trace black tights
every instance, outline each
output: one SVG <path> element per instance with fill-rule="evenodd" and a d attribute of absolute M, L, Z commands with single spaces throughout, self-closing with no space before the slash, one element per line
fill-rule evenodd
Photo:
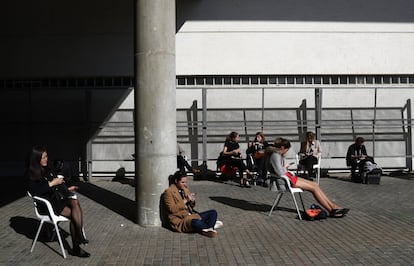
<path fill-rule="evenodd" d="M 70 230 L 72 239 L 73 247 L 74 249 L 79 247 L 84 237 L 83 236 L 83 217 L 82 210 L 80 206 L 79 201 L 76 199 L 69 199 L 69 204 L 65 207 L 61 213 L 61 215 L 62 215 L 70 219 Z"/>
<path fill-rule="evenodd" d="M 243 175 L 244 171 L 246 171 L 247 168 L 242 159 L 237 158 L 233 158 L 231 157 L 229 158 L 228 158 L 227 162 L 229 166 L 236 167 L 238 168 L 240 178 L 243 179 Z"/>

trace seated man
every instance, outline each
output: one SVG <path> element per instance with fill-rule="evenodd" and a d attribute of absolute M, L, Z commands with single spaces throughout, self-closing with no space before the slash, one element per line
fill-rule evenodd
<path fill-rule="evenodd" d="M 366 161 L 374 162 L 372 157 L 368 157 L 366 149 L 364 145 L 364 141 L 365 141 L 363 137 L 357 137 L 354 144 L 351 144 L 348 148 L 346 158 L 346 165 L 351 167 L 351 181 L 356 182 L 362 182 L 362 177 L 361 179 L 360 173 L 362 173 L 362 169 Z M 358 175 L 356 172 L 357 167 L 358 169 Z"/>
<path fill-rule="evenodd" d="M 318 156 L 320 155 L 321 151 L 321 146 L 319 141 L 315 140 L 315 136 L 314 133 L 310 131 L 306 133 L 306 141 L 302 142 L 301 145 L 299 154 L 300 158 L 299 159 L 299 163 L 298 167 L 303 167 L 306 171 L 308 175 L 309 178 L 314 178 L 314 172 L 313 165 L 317 164 L 318 162 Z"/>

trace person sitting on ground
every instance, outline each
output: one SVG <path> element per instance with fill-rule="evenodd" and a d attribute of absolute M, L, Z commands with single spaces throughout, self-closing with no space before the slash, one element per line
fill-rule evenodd
<path fill-rule="evenodd" d="M 299 153 L 300 158 L 298 167 L 303 167 L 307 173 L 309 179 L 311 179 L 315 177 L 313 166 L 314 165 L 318 163 L 318 156 L 320 156 L 321 152 L 321 146 L 319 141 L 315 139 L 315 136 L 313 132 L 310 131 L 306 133 L 306 141 L 302 142 L 301 145 Z"/>
<path fill-rule="evenodd" d="M 185 156 L 185 152 L 181 145 L 177 142 L 177 169 L 178 167 L 183 174 L 184 174 L 186 173 L 185 169 L 186 169 L 190 172 L 194 173 L 198 173 L 201 171 L 193 168 L 187 161 L 184 156 Z"/>
<path fill-rule="evenodd" d="M 367 155 L 366 147 L 365 147 L 364 143 L 365 141 L 363 137 L 358 137 L 354 140 L 356 141 L 348 147 L 346 158 L 346 165 L 351 167 L 351 180 L 357 182 L 361 182 L 362 180 L 360 176 L 356 174 L 356 170 L 358 167 L 359 173 L 362 173 L 362 169 L 366 161 L 370 161 L 370 162 L 374 163 L 373 158 Z"/>
<path fill-rule="evenodd" d="M 256 169 L 258 174 L 257 182 L 265 187 L 266 185 L 265 181 L 267 172 L 264 166 L 264 161 L 265 150 L 269 145 L 265 138 L 264 134 L 262 132 L 258 132 L 255 134 L 255 138 L 252 143 L 251 141 L 248 145 L 248 147 L 246 151 L 247 156 L 252 156 L 254 164 L 250 167 Z M 248 170 L 252 170 L 254 169 L 250 169 Z"/>
<path fill-rule="evenodd" d="M 163 193 L 164 210 L 167 221 L 167 226 L 174 231 L 178 232 L 195 233 L 199 233 L 210 238 L 217 236 L 217 232 L 215 229 L 222 227 L 223 225 L 222 221 L 217 221 L 217 213 L 214 209 L 202 212 L 198 212 L 194 209 L 195 205 L 195 194 L 190 192 L 187 183 L 187 176 L 180 171 L 178 171 L 169 176 L 169 186 Z"/>
<path fill-rule="evenodd" d="M 331 217 L 340 218 L 345 216 L 350 209 L 342 208 L 331 201 L 323 191 L 317 183 L 305 179 L 294 175 L 286 169 L 291 165 L 287 163 L 286 164 L 285 159 L 286 155 L 291 146 L 290 141 L 284 138 L 276 138 L 275 142 L 273 147 L 268 147 L 266 150 L 266 167 L 270 174 L 278 178 L 282 178 L 282 176 L 287 176 L 291 182 L 291 186 L 303 189 L 304 191 L 308 191 L 312 193 L 314 197 L 318 202 L 321 205 L 326 209 Z"/>
<path fill-rule="evenodd" d="M 244 177 L 244 172 L 246 172 L 248 176 L 251 176 L 251 172 L 247 168 L 243 160 L 239 144 L 239 140 L 240 136 L 237 132 L 231 132 L 226 138 L 223 149 L 221 155 L 224 159 L 226 164 L 230 167 L 235 167 L 238 169 L 240 180 L 240 186 L 245 187 L 251 187 L 246 177 Z"/>
<path fill-rule="evenodd" d="M 27 175 L 29 176 L 28 187 L 29 192 L 34 196 L 38 196 L 47 199 L 51 204 L 56 215 L 61 215 L 70 219 L 70 229 L 72 240 L 72 254 L 79 257 L 90 257 L 89 253 L 80 248 L 80 244 L 87 244 L 89 241 L 84 237 L 83 230 L 83 213 L 79 201 L 76 196 L 75 191 L 79 188 L 76 186 L 72 186 L 68 187 L 64 184 L 66 179 L 57 176 L 51 171 L 48 165 L 48 156 L 46 148 L 42 146 L 34 146 L 31 151 L 29 159 L 29 163 L 27 171 Z M 37 210 L 42 214 L 46 214 L 45 206 L 39 205 Z M 61 196 L 57 197 L 54 196 L 54 190 L 59 189 Z"/>

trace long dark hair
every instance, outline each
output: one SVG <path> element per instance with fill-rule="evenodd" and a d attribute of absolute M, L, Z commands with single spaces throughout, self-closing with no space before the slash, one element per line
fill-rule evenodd
<path fill-rule="evenodd" d="M 184 177 L 186 176 L 185 174 L 180 171 L 176 171 L 172 176 L 171 174 L 168 178 L 169 182 L 169 185 L 174 184 L 179 181 Z"/>
<path fill-rule="evenodd" d="M 234 141 L 237 136 L 239 135 L 239 133 L 232 131 L 234 132 L 228 133 L 230 134 L 226 137 L 226 141 Z"/>
<path fill-rule="evenodd" d="M 32 149 L 29 156 L 28 170 L 27 173 L 32 180 L 38 180 L 44 177 L 45 173 L 45 169 L 41 166 L 40 162 L 42 157 L 42 154 L 47 151 L 46 147 L 39 145 L 35 145 Z"/>
<path fill-rule="evenodd" d="M 262 144 L 263 143 L 265 142 L 265 138 L 263 132 L 257 132 L 255 135 L 254 143 L 255 142 L 257 142 L 257 136 L 261 136 L 262 140 Z"/>

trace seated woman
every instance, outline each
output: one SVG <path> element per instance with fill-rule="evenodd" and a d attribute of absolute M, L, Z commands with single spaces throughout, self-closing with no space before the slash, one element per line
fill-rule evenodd
<path fill-rule="evenodd" d="M 245 187 L 251 187 L 247 179 L 243 174 L 246 172 L 248 176 L 251 176 L 251 172 L 247 168 L 243 161 L 239 144 L 238 142 L 240 138 L 238 132 L 231 132 L 227 137 L 225 141 L 223 149 L 221 154 L 226 164 L 231 167 L 237 167 L 239 173 L 240 181 L 240 186 Z"/>
<path fill-rule="evenodd" d="M 89 253 L 80 248 L 80 244 L 85 244 L 89 242 L 84 236 L 83 231 L 83 214 L 78 199 L 72 194 L 79 188 L 75 186 L 66 187 L 64 178 L 57 177 L 50 170 L 48 166 L 48 156 L 46 148 L 41 146 L 34 146 L 30 154 L 29 165 L 27 171 L 29 178 L 28 188 L 30 193 L 35 196 L 38 196 L 47 199 L 51 204 L 55 214 L 64 216 L 70 219 L 70 229 L 72 240 L 72 254 L 79 257 L 90 257 Z M 54 192 L 58 187 L 63 198 L 54 196 Z M 38 211 L 43 214 L 46 212 L 41 208 L 44 206 L 39 206 Z"/>
<path fill-rule="evenodd" d="M 299 167 L 303 166 L 307 173 L 309 178 L 311 179 L 315 177 L 314 174 L 313 165 L 317 164 L 318 162 L 318 157 L 321 152 L 321 146 L 319 141 L 315 140 L 315 136 L 313 132 L 310 131 L 306 133 L 306 141 L 302 142 L 301 145 L 299 153 L 300 158 L 299 163 Z"/>
<path fill-rule="evenodd" d="M 362 182 L 362 179 L 360 173 L 362 173 L 362 169 L 365 163 L 365 162 L 370 161 L 370 162 L 375 163 L 372 157 L 368 156 L 367 153 L 366 148 L 364 144 L 365 141 L 363 137 L 358 137 L 354 140 L 356 141 L 348 147 L 346 158 L 346 165 L 351 167 L 351 181 L 356 182 Z M 356 172 L 357 168 L 359 171 L 357 176 Z"/>
<path fill-rule="evenodd" d="M 211 238 L 216 236 L 217 232 L 215 229 L 220 227 L 224 224 L 220 221 L 217 221 L 217 214 L 216 210 L 210 210 L 203 212 L 198 212 L 194 210 L 195 202 L 195 194 L 190 192 L 188 188 L 186 175 L 179 171 L 174 174 L 169 176 L 169 187 L 164 191 L 163 196 L 164 209 L 163 211 L 166 217 L 162 217 L 168 221 L 163 221 L 164 225 L 177 232 L 195 232 Z"/>
<path fill-rule="evenodd" d="M 253 166 L 256 170 L 258 174 L 258 178 L 257 182 L 263 184 L 263 186 L 266 186 L 266 183 L 264 182 L 266 177 L 267 171 L 264 166 L 265 159 L 264 161 L 265 150 L 269 145 L 265 138 L 264 134 L 262 132 L 258 132 L 255 134 L 255 138 L 253 142 L 249 143 L 246 153 L 248 156 L 252 156 L 254 162 L 254 166 Z M 250 169 L 248 170 L 252 170 L 254 169 Z"/>
<path fill-rule="evenodd" d="M 285 157 L 287 153 L 291 146 L 289 140 L 282 138 L 277 138 L 274 143 L 274 147 L 269 147 L 266 151 L 266 166 L 268 171 L 278 177 L 287 176 L 290 180 L 292 187 L 296 187 L 311 192 L 316 200 L 327 210 L 331 217 L 339 218 L 345 216 L 350 209 L 340 207 L 332 202 L 321 189 L 317 183 L 295 176 L 286 170 L 290 165 L 285 162 Z"/>

